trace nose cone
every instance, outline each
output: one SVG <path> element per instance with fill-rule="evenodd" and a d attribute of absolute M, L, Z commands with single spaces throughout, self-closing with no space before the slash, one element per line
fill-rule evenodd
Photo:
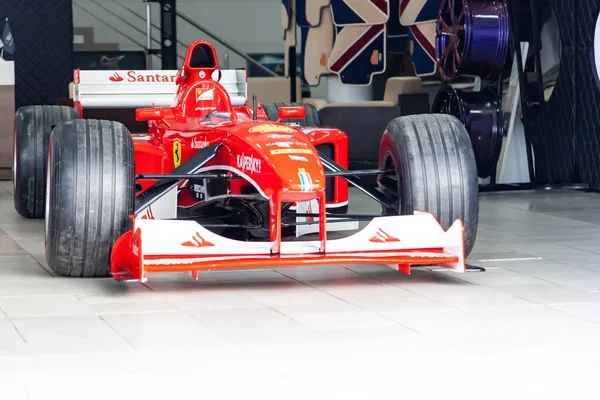
<path fill-rule="evenodd" d="M 281 124 L 256 125 L 250 132 L 254 133 L 247 139 L 262 153 L 264 158 L 271 164 L 281 180 L 282 188 L 282 194 L 290 201 L 301 201 L 308 198 L 313 198 L 315 193 L 321 192 L 325 187 L 325 173 L 318 153 L 313 145 L 302 132 L 292 127 Z"/>
<path fill-rule="evenodd" d="M 281 177 L 284 182 L 284 191 L 303 193 L 314 193 L 319 192 L 325 188 L 325 177 L 322 168 L 318 168 L 309 166 L 301 166 L 300 164 L 292 165 L 282 168 L 282 172 Z"/>

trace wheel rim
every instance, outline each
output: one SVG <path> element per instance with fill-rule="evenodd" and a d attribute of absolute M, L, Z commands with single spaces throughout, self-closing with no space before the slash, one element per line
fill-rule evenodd
<path fill-rule="evenodd" d="M 462 0 L 443 0 L 438 15 L 436 26 L 436 54 L 440 72 L 444 79 L 450 79 L 458 75 L 463 61 L 467 30 L 466 17 L 466 9 L 462 6 Z"/>
<path fill-rule="evenodd" d="M 506 6 L 503 0 L 442 0 L 437 19 L 435 45 L 439 72 L 443 80 L 450 80 L 462 75 L 480 76 L 487 79 L 502 71 L 505 63 L 509 44 L 508 40 L 509 28 Z"/>
<path fill-rule="evenodd" d="M 502 110 L 496 92 L 490 89 L 485 89 L 479 92 L 468 92 L 456 89 L 449 85 L 445 85 L 438 93 L 433 103 L 432 112 L 451 115 L 459 119 L 469 134 L 477 165 L 478 174 L 480 178 L 484 179 L 490 176 L 499 159 L 503 132 Z"/>

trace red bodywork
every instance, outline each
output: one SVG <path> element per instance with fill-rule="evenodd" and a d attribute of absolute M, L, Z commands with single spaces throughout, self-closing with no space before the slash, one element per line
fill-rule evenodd
<path fill-rule="evenodd" d="M 209 42 L 197 41 L 190 46 L 182 68 L 177 77 L 178 90 L 174 106 L 165 108 L 137 109 L 138 120 L 149 120 L 148 135 L 133 135 L 136 174 L 166 174 L 187 160 L 200 149 L 213 144 L 222 143 L 222 148 L 217 157 L 209 165 L 228 166 L 247 174 L 269 197 L 269 191 L 289 192 L 281 201 L 302 201 L 311 197 L 310 193 L 295 192 L 295 188 L 301 183 L 298 174 L 299 160 L 310 159 L 306 164 L 306 172 L 321 184 L 313 190 L 318 193 L 325 183 L 323 172 L 315 146 L 330 144 L 333 148 L 333 160 L 346 169 L 348 162 L 348 142 L 345 133 L 336 129 L 316 128 L 297 128 L 269 121 L 261 104 L 257 108 L 257 121 L 252 120 L 252 106 L 232 107 L 226 90 L 210 78 L 218 66 L 215 50 Z M 214 68 L 191 68 L 191 59 L 194 51 L 199 45 L 213 52 Z M 346 205 L 348 200 L 348 185 L 346 180 L 338 177 L 335 181 L 333 198 L 329 199 L 330 205 Z M 252 186 L 250 182 L 235 179 L 231 184 L 232 194 L 241 194 L 243 186 Z M 181 191 L 178 205 L 188 207 L 196 202 L 187 191 Z M 208 114 L 215 111 L 232 114 L 228 121 L 218 116 L 207 119 Z M 139 182 L 143 191 L 156 182 L 147 180 Z M 249 163 L 253 161 L 261 170 L 246 171 Z M 201 97 L 208 92 L 207 99 Z"/>
<path fill-rule="evenodd" d="M 111 274 L 118 280 L 145 281 L 147 272 L 175 272 L 188 271 L 197 277 L 198 271 L 228 268 L 246 268 L 343 263 L 383 263 L 393 265 L 402 272 L 409 273 L 411 265 L 444 264 L 449 268 L 463 273 L 465 266 L 462 222 L 458 221 L 446 233 L 431 214 L 375 218 L 366 228 L 350 237 L 326 241 L 326 206 L 348 203 L 348 182 L 343 178 L 335 177 L 335 190 L 332 199 L 326 200 L 326 176 L 316 146 L 332 145 L 334 161 L 347 170 L 347 136 L 339 130 L 318 128 L 306 129 L 269 121 L 262 107 L 257 106 L 257 121 L 252 118 L 253 108 L 249 106 L 232 107 L 228 94 L 220 84 L 210 78 L 218 67 L 216 55 L 212 44 L 198 40 L 190 46 L 182 69 L 177 76 L 178 91 L 173 107 L 137 109 L 137 119 L 149 121 L 148 134 L 134 136 L 136 174 L 167 174 L 207 145 L 220 144 L 216 156 L 201 170 L 226 169 L 246 179 L 231 180 L 231 194 L 242 194 L 244 186 L 251 185 L 269 202 L 269 242 L 244 242 L 227 239 L 209 231 L 194 221 L 154 219 L 151 212 L 134 216 L 133 229 L 119 237 L 113 248 L 111 258 Z M 281 204 L 313 201 L 318 199 L 318 209 L 311 212 L 319 215 L 319 240 L 282 242 Z M 279 118 L 302 118 L 305 114 L 304 107 L 280 108 Z M 178 206 L 186 207 L 196 202 L 187 191 L 179 191 Z M 210 65 L 198 67 L 195 52 L 199 48 L 214 62 Z M 140 181 L 142 193 L 155 181 Z M 214 111 L 223 113 L 215 116 Z"/>

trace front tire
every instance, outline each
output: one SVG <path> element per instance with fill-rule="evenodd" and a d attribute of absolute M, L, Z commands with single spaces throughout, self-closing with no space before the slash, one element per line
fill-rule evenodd
<path fill-rule="evenodd" d="M 381 190 L 396 194 L 398 199 L 398 207 L 394 209 L 383 208 L 383 215 L 410 215 L 417 211 L 430 212 L 436 217 L 444 229 L 448 229 L 456 219 L 461 219 L 464 225 L 465 239 L 465 257 L 470 254 L 475 244 L 478 226 L 479 205 L 477 168 L 471 143 L 467 132 L 458 119 L 449 115 L 434 114 L 397 117 L 389 123 L 381 140 L 379 163 L 380 169 L 393 169 L 397 172 L 391 177 L 379 177 L 378 181 Z"/>
<path fill-rule="evenodd" d="M 80 277 L 109 277 L 110 257 L 113 245 L 121 235 L 131 229 L 130 215 L 134 213 L 135 192 L 134 151 L 131 136 L 125 126 L 116 122 L 97 120 L 75 120 L 58 125 L 50 137 L 47 174 L 46 239 L 46 256 L 49 267 L 59 276 Z"/>

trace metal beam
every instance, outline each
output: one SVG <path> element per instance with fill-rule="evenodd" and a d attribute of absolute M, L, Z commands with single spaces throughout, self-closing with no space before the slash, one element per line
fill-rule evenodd
<path fill-rule="evenodd" d="M 177 40 L 177 15 L 176 0 L 146 0 L 144 1 L 160 4 L 161 18 L 161 47 L 160 51 L 162 62 L 162 69 L 169 70 L 173 70 L 178 69 Z M 151 21 L 147 21 L 148 27 L 151 27 Z"/>

